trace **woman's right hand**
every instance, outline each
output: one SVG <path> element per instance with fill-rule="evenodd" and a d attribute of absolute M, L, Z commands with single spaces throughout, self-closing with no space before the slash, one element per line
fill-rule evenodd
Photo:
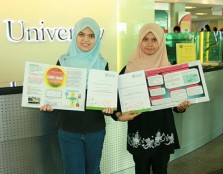
<path fill-rule="evenodd" d="M 40 111 L 53 111 L 54 110 L 52 106 L 48 104 L 44 105 L 40 107 Z"/>
<path fill-rule="evenodd" d="M 133 111 L 129 111 L 125 113 L 124 112 L 121 116 L 121 112 L 120 115 L 118 114 L 115 115 L 117 116 L 119 121 L 128 121 L 132 120 L 136 117 L 142 113 L 134 113 Z"/>

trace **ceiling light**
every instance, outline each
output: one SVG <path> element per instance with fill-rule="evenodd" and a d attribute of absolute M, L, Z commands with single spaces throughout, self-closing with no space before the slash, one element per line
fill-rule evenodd
<path fill-rule="evenodd" d="M 185 6 L 185 9 L 193 9 L 197 7 L 191 6 Z"/>
<path fill-rule="evenodd" d="M 207 13 L 194 13 L 197 15 L 207 15 Z"/>

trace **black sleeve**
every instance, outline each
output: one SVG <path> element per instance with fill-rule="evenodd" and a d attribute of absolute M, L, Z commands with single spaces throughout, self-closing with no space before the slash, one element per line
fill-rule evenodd
<path fill-rule="evenodd" d="M 115 113 L 117 112 L 114 112 L 111 116 L 113 120 L 118 121 L 118 117 L 116 117 Z"/>
<path fill-rule="evenodd" d="M 182 111 L 179 111 L 176 106 L 175 108 L 174 106 L 173 110 L 174 112 L 179 113 L 183 113 L 187 110 L 186 109 Z"/>
<path fill-rule="evenodd" d="M 105 69 L 107 71 L 109 71 L 109 66 L 107 62 Z"/>
<path fill-rule="evenodd" d="M 56 64 L 56 65 L 61 66 L 59 60 L 58 60 Z"/>
<path fill-rule="evenodd" d="M 126 66 L 124 67 L 123 68 L 120 72 L 119 75 L 124 74 L 126 69 Z"/>
<path fill-rule="evenodd" d="M 52 110 L 54 111 L 40 111 L 40 114 L 46 116 L 58 116 L 59 112 L 61 111 L 57 109 Z"/>

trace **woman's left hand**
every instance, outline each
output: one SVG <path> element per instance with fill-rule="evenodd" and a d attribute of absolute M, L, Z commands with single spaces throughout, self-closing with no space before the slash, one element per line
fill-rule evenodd
<path fill-rule="evenodd" d="M 113 109 L 111 108 L 104 108 L 102 111 L 104 115 L 108 115 L 109 116 L 113 114 Z"/>
<path fill-rule="evenodd" d="M 177 106 L 177 110 L 181 112 L 188 108 L 191 104 L 189 101 L 185 101 L 181 103 Z"/>

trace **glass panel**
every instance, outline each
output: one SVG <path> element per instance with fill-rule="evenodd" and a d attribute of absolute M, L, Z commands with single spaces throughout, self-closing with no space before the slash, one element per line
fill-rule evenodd
<path fill-rule="evenodd" d="M 197 46 L 198 34 L 199 33 L 194 32 L 192 33 L 166 33 L 165 35 L 165 39 L 167 50 L 168 57 L 171 64 L 176 64 L 176 43 L 195 43 L 196 45 L 196 49 L 197 53 L 196 54 L 198 58 L 198 52 L 197 48 L 200 48 Z"/>
<path fill-rule="evenodd" d="M 162 10 L 155 10 L 155 19 L 156 23 L 157 23 L 163 28 L 165 32 L 168 31 L 168 13 L 166 11 Z"/>
<path fill-rule="evenodd" d="M 218 31 L 216 32 L 201 32 L 200 35 L 202 39 L 203 37 L 203 42 L 201 42 L 201 48 L 203 48 L 203 55 L 201 55 L 201 59 L 203 56 L 203 62 L 222 62 L 222 32 Z"/>
<path fill-rule="evenodd" d="M 165 38 L 167 50 L 168 57 L 171 64 L 176 64 L 176 43 L 195 43 L 196 47 L 196 54 L 197 60 L 201 60 L 202 63 L 209 62 L 215 63 L 213 62 L 221 63 L 223 59 L 223 50 L 222 52 L 223 44 L 223 32 L 219 31 L 215 32 L 217 33 L 211 32 L 202 32 L 182 33 L 165 33 Z"/>

